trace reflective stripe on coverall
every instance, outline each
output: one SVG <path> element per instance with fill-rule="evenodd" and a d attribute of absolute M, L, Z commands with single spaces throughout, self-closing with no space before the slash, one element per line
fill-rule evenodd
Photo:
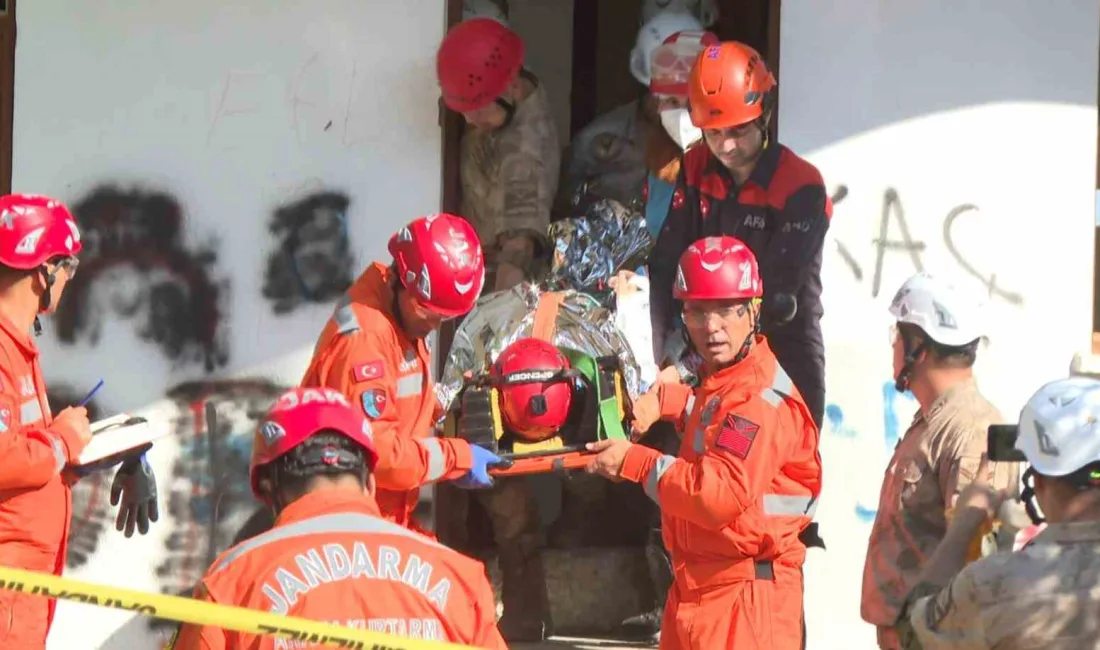
<path fill-rule="evenodd" d="M 60 575 L 64 567 L 71 512 L 71 491 L 60 473 L 64 466 L 79 455 L 84 446 L 75 432 L 52 419 L 36 346 L 29 333 L 21 332 L 7 319 L 0 315 L 0 565 Z M 0 593 L 0 648 L 43 649 L 56 605 L 55 600 L 3 589 Z"/>
<path fill-rule="evenodd" d="M 663 511 L 664 540 L 672 556 L 675 583 L 666 606 L 660 645 L 663 650 L 718 648 L 797 650 L 802 644 L 802 564 L 807 552 L 798 535 L 810 523 L 823 482 L 817 429 L 800 395 L 762 337 L 758 337 L 748 356 L 741 362 L 706 377 L 696 394 L 678 459 L 637 444 L 626 454 L 621 473 L 623 478 L 641 483 Z"/>
<path fill-rule="evenodd" d="M 434 393 L 429 351 L 423 339 L 412 340 L 401 330 L 394 317 L 395 295 L 391 287 L 391 269 L 375 262 L 360 277 L 350 289 L 323 330 L 315 349 L 314 356 L 300 386 L 327 386 L 341 391 L 353 404 L 363 409 L 372 426 L 373 438 L 380 460 L 374 474 L 378 487 L 376 499 L 383 516 L 403 526 L 412 526 L 411 515 L 417 504 L 420 486 L 442 480 L 450 480 L 465 474 L 472 465 L 470 449 L 466 441 L 434 437 L 433 428 L 442 412 Z"/>
<path fill-rule="evenodd" d="M 494 597 L 483 565 L 423 536 L 381 519 L 376 504 L 369 496 L 343 492 L 312 492 L 290 504 L 279 516 L 271 530 L 225 551 L 213 564 L 195 590 L 195 597 L 204 601 L 237 606 L 403 636 L 495 649 L 507 648 L 496 626 Z M 210 627 L 184 625 L 170 648 L 174 650 L 256 650 L 287 646 L 285 640 Z"/>

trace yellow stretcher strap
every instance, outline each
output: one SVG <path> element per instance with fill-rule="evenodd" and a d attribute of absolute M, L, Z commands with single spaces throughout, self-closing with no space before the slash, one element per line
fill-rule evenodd
<path fill-rule="evenodd" d="M 471 647 L 435 641 L 411 639 L 384 633 L 344 627 L 244 608 L 217 604 L 182 597 L 148 593 L 73 580 L 52 575 L 0 566 L 0 588 L 18 592 L 124 610 L 156 618 L 203 626 L 217 627 L 251 634 L 276 636 L 330 647 L 363 650 L 463 650 Z"/>

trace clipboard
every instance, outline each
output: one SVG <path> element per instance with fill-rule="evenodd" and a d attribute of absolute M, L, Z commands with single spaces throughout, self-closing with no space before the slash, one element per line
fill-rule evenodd
<path fill-rule="evenodd" d="M 112 417 L 92 423 L 91 428 L 93 435 L 92 439 L 82 452 L 76 462 L 70 465 L 76 470 L 88 470 L 110 466 L 128 458 L 143 453 L 152 447 L 154 441 L 167 435 L 169 430 L 164 426 L 155 426 L 144 418 L 122 413 Z"/>

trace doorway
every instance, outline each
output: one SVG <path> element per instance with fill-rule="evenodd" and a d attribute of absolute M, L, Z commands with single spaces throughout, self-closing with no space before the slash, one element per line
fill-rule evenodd
<path fill-rule="evenodd" d="M 527 50 L 526 65 L 547 89 L 563 150 L 573 135 L 604 112 L 636 99 L 642 90 L 629 71 L 629 59 L 641 22 L 642 0 L 490 0 L 507 18 L 509 25 L 524 38 Z M 740 40 L 760 51 L 779 80 L 780 0 L 718 0 L 718 19 L 711 29 L 723 40 Z M 442 543 L 469 552 L 489 541 L 488 521 L 467 498 L 467 492 L 442 483 L 435 488 L 433 515 L 434 530 Z M 442 210 L 457 214 L 461 200 L 459 149 L 464 125 L 462 116 L 444 109 L 440 102 L 440 123 L 442 127 Z M 457 323 L 451 320 L 440 329 L 436 359 L 437 376 L 441 375 Z M 447 0 L 447 28 L 462 20 L 464 0 Z M 776 137 L 779 112 L 776 108 L 770 127 L 772 138 Z"/>
<path fill-rule="evenodd" d="M 11 191 L 12 171 L 13 134 L 15 52 L 16 26 L 15 0 L 0 0 L 0 193 L 7 195 Z"/>

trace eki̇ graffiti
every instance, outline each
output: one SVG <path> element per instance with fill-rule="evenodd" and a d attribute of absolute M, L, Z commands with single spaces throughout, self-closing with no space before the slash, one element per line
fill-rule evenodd
<path fill-rule="evenodd" d="M 840 405 L 833 403 L 826 405 L 824 430 L 837 437 L 852 439 L 873 440 L 881 435 L 885 459 L 890 459 L 899 441 L 903 431 L 902 426 L 909 426 L 904 419 L 911 416 L 920 407 L 911 392 L 900 393 L 896 390 L 894 380 L 887 380 L 881 386 L 883 425 L 881 431 L 861 432 L 854 427 L 846 420 L 844 411 Z M 862 488 L 856 496 L 855 513 L 858 519 L 868 523 L 873 521 L 877 513 L 880 486 L 873 481 L 865 481 Z"/>
<path fill-rule="evenodd" d="M 262 508 L 255 500 L 250 489 L 248 468 L 257 416 L 267 409 L 284 387 L 263 379 L 191 382 L 174 387 L 167 395 L 177 403 L 179 411 L 175 433 L 181 447 L 171 475 L 162 480 L 172 530 L 168 533 L 164 559 L 155 571 L 163 593 L 188 595 L 216 556 L 231 546 L 245 524 Z M 150 627 L 167 625 L 150 620 Z"/>
<path fill-rule="evenodd" d="M 887 253 L 904 254 L 915 272 L 924 271 L 921 255 L 927 248 L 927 243 L 912 236 L 900 194 L 893 188 L 888 188 L 884 191 L 877 235 L 871 242 L 875 248 L 875 262 L 871 290 L 872 298 L 880 294 L 884 263 Z M 972 204 L 962 204 L 951 209 L 943 220 L 942 238 L 944 246 L 964 271 L 981 282 L 988 292 L 989 298 L 998 298 L 1014 306 L 1022 306 L 1024 302 L 1023 296 L 998 284 L 996 273 L 981 270 L 966 258 L 953 236 L 953 229 L 959 220 L 978 211 L 978 207 Z M 857 281 L 863 281 L 864 271 L 849 247 L 835 238 L 836 250 Z M 834 190 L 831 200 L 834 206 L 842 202 L 850 194 L 847 185 L 840 185 Z"/>
<path fill-rule="evenodd" d="M 109 504 L 110 485 L 114 477 L 114 470 L 105 470 L 81 478 L 72 488 L 72 506 L 66 564 L 67 568 L 76 569 L 87 563 L 98 547 L 101 536 L 108 529 L 113 530 L 115 513 Z M 79 404 L 87 393 L 74 390 L 70 385 L 54 383 L 47 391 L 47 399 L 54 416 L 67 407 Z M 102 418 L 97 402 L 93 399 L 86 405 L 89 419 L 94 422 Z"/>
<path fill-rule="evenodd" d="M 304 302 L 322 303 L 332 300 L 344 293 L 352 283 L 353 263 L 348 236 L 347 217 L 350 200 L 344 194 L 329 191 L 313 194 L 293 203 L 279 207 L 274 213 L 269 228 L 278 242 L 276 248 L 268 257 L 263 289 L 263 296 L 270 301 L 276 314 L 288 313 Z"/>
<path fill-rule="evenodd" d="M 60 341 L 71 344 L 83 335 L 96 344 L 108 312 L 137 321 L 139 336 L 158 345 L 168 359 L 180 362 L 201 361 L 208 372 L 226 363 L 228 355 L 221 326 L 228 281 L 213 278 L 216 255 L 213 243 L 190 249 L 183 243 L 183 211 L 177 200 L 165 192 L 100 186 L 72 205 L 81 228 L 84 245 L 79 273 L 69 282 L 65 300 L 59 305 L 55 320 Z"/>

